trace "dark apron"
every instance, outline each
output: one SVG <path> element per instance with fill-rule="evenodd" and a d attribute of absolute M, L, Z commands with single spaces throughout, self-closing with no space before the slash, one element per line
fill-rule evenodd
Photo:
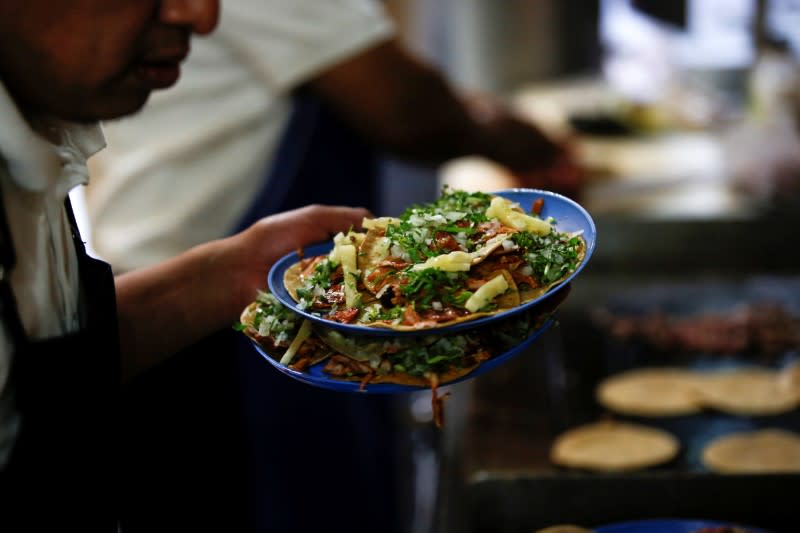
<path fill-rule="evenodd" d="M 344 531 L 349 533 L 402 531 L 411 511 L 400 503 L 409 488 L 401 483 L 411 479 L 403 430 L 397 420 L 399 398 L 333 392 L 299 383 L 278 372 L 255 351 L 245 336 L 231 328 L 214 334 L 138 381 L 124 396 L 125 427 L 123 445 L 134 461 L 126 475 L 126 500 L 133 511 L 123 523 L 124 533 L 145 533 L 194 529 L 262 533 Z M 261 191 L 233 232 L 246 228 L 261 217 L 312 203 L 376 206 L 378 160 L 372 149 L 348 128 L 322 102 L 304 94 L 295 98 L 294 110 Z M 158 484 L 151 483 L 155 476 L 162 477 Z"/>
<path fill-rule="evenodd" d="M 406 461 L 406 435 L 400 423 L 401 398 L 384 395 L 362 395 L 329 391 L 299 383 L 276 371 L 257 354 L 244 336 L 240 334 L 234 339 L 245 399 L 246 437 L 253 461 L 250 483 L 256 531 L 309 532 L 344 530 L 350 532 L 403 531 L 404 521 L 412 510 L 403 507 L 404 482 L 409 482 L 411 466 Z M 379 158 L 373 147 L 350 128 L 323 101 L 308 94 L 295 95 L 293 114 L 277 152 L 275 163 L 265 177 L 263 188 L 236 231 L 243 230 L 264 216 L 315 203 L 377 208 L 379 193 Z"/>
<path fill-rule="evenodd" d="M 19 436 L 6 469 L 0 473 L 0 529 L 4 532 L 45 532 L 54 531 L 117 532 L 117 405 L 120 383 L 119 350 L 113 277 L 109 265 L 87 255 L 68 202 L 67 206 L 72 222 L 73 238 L 78 254 L 82 291 L 82 305 L 86 306 L 88 317 L 86 327 L 79 332 L 41 341 L 29 341 L 23 332 L 8 281 L 2 281 L 3 322 L 11 331 L 15 346 L 11 372 L 11 377 L 22 422 Z M 4 212 L 0 223 L 3 227 L 2 258 L 4 267 L 13 267 L 13 252 Z"/>

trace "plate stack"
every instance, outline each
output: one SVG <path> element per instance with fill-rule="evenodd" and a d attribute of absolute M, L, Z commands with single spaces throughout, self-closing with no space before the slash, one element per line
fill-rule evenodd
<path fill-rule="evenodd" d="M 595 225 L 588 213 L 574 201 L 552 192 L 528 189 L 510 189 L 488 194 L 445 189 L 437 201 L 407 209 L 400 217 L 365 219 L 362 230 L 337 234 L 331 242 L 314 245 L 283 257 L 268 271 L 268 289 L 242 313 L 241 328 L 252 340 L 255 348 L 271 364 L 286 375 L 309 384 L 334 390 L 367 393 L 392 393 L 431 388 L 478 376 L 520 353 L 553 324 L 553 314 L 566 297 L 572 280 L 585 267 L 595 248 Z"/>

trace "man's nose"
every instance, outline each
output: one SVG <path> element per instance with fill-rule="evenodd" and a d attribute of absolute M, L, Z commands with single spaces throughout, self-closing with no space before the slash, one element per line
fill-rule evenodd
<path fill-rule="evenodd" d="M 208 34 L 214 29 L 218 21 L 219 15 L 219 0 L 162 0 L 159 14 L 160 20 L 166 23 L 173 24 L 190 26 L 193 32 L 200 35 Z"/>

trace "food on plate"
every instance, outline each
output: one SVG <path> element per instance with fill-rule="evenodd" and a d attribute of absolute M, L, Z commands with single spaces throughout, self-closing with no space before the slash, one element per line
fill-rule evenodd
<path fill-rule="evenodd" d="M 717 438 L 704 448 L 702 455 L 703 464 L 711 470 L 721 473 L 800 473 L 800 434 L 780 429 L 764 429 L 758 431 L 734 433 Z"/>
<path fill-rule="evenodd" d="M 437 387 L 467 375 L 482 363 L 520 344 L 534 331 L 541 327 L 564 296 L 556 296 L 547 302 L 547 310 L 542 307 L 515 315 L 486 327 L 478 328 L 457 333 L 407 336 L 372 336 L 345 334 L 340 331 L 315 324 L 288 309 L 270 292 L 262 292 L 241 314 L 238 328 L 246 335 L 263 346 L 265 351 L 289 368 L 303 372 L 313 365 L 324 363 L 322 371 L 333 379 L 359 382 L 362 388 L 370 384 L 391 383 L 432 388 L 434 417 L 438 426 L 442 424 L 442 398 L 437 395 Z"/>
<path fill-rule="evenodd" d="M 320 340 L 311 336 L 310 324 L 305 324 L 295 313 L 285 308 L 270 292 L 260 292 L 256 300 L 248 305 L 241 314 L 237 328 L 270 352 L 281 356 L 280 362 L 287 365 L 292 362 L 292 368 L 301 371 L 312 365 L 322 361 L 331 355 L 332 351 Z"/>
<path fill-rule="evenodd" d="M 789 385 L 782 379 L 779 371 L 758 367 L 753 367 L 701 374 L 698 372 L 703 404 L 728 414 L 751 416 L 777 414 L 793 410 L 800 404 L 800 396 L 797 389 Z"/>
<path fill-rule="evenodd" d="M 611 376 L 600 382 L 596 389 L 596 397 L 599 403 L 607 408 L 623 414 L 654 417 L 692 414 L 702 409 L 702 397 L 695 374 L 687 370 L 663 367 L 665 368 L 639 368 Z"/>
<path fill-rule="evenodd" d="M 550 450 L 551 461 L 559 466 L 605 472 L 629 471 L 647 468 L 670 461 L 676 456 L 680 447 L 678 439 L 666 431 L 637 424 L 603 420 L 599 422 L 587 424 L 568 430 L 557 437 Z"/>
<path fill-rule="evenodd" d="M 446 188 L 437 201 L 407 209 L 399 218 L 386 217 L 363 220 L 363 231 L 352 231 L 335 235 L 330 253 L 302 259 L 285 270 L 283 283 L 300 309 L 336 322 L 403 331 L 442 327 L 513 309 L 546 293 L 576 270 L 585 257 L 586 243 L 580 234 L 559 232 L 557 221 L 540 218 L 538 214 L 524 212 L 518 204 L 500 196 L 479 192 L 452 191 Z"/>

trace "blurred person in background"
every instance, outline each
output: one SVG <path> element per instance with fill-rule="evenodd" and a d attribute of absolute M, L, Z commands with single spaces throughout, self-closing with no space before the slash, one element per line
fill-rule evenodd
<path fill-rule="evenodd" d="M 118 441 L 120 378 L 128 379 L 169 358 L 173 352 L 234 321 L 262 285 L 265 270 L 281 256 L 302 244 L 314 242 L 359 223 L 369 213 L 363 208 L 311 206 L 265 218 L 232 237 L 204 243 L 161 264 L 113 277 L 109 265 L 87 255 L 68 198 L 71 189 L 89 178 L 85 161 L 105 145 L 98 123 L 138 111 L 154 90 L 170 87 L 178 79 L 191 35 L 210 33 L 218 21 L 218 0 L 85 0 L 70 2 L 0 0 L 0 113 L 4 126 L 0 134 L 0 320 L 0 531 L 42 532 L 47 531 L 118 532 L 128 516 L 138 513 L 129 491 L 159 486 L 170 472 L 153 472 L 147 487 L 126 486 L 125 464 L 137 454 L 135 449 L 119 450 Z M 215 513 L 196 509 L 205 518 L 203 530 L 240 531 L 238 518 L 215 523 Z M 190 520 L 170 531 L 193 531 Z"/>
<path fill-rule="evenodd" d="M 581 178 L 566 149 L 492 98 L 458 93 L 437 70 L 405 51 L 380 3 L 369 0 L 229 0 L 224 6 L 218 31 L 196 44 L 178 85 L 152 99 L 141 115 L 104 126 L 109 148 L 91 161 L 92 180 L 86 194 L 94 250 L 119 273 L 165 260 L 195 245 L 231 234 L 268 214 L 316 202 L 362 205 L 376 211 L 380 194 L 377 182 L 381 152 L 432 166 L 458 156 L 474 154 L 490 158 L 516 173 L 518 184 L 577 194 Z M 375 530 L 376 524 L 365 516 L 382 516 L 381 531 L 403 531 L 411 515 L 411 472 L 402 398 L 349 395 L 310 388 L 286 378 L 261 360 L 243 336 L 227 328 L 186 351 L 184 355 L 143 377 L 128 390 L 125 441 L 137 459 L 128 479 L 136 487 L 141 510 L 136 532 L 184 522 L 187 515 L 202 523 L 203 513 L 246 514 L 254 531 Z M 149 485 L 150 476 L 166 469 L 175 484 Z M 239 445 L 230 446 L 230 435 L 239 435 Z"/>
<path fill-rule="evenodd" d="M 565 150 L 494 98 L 457 92 L 436 69 L 409 53 L 399 41 L 392 22 L 375 0 L 335 0 L 331 2 L 231 0 L 222 12 L 219 31 L 196 44 L 181 81 L 172 90 L 158 95 L 134 118 L 104 126 L 110 147 L 90 163 L 94 178 L 87 192 L 89 213 L 98 224 L 91 238 L 96 251 L 121 271 L 146 265 L 232 231 L 263 188 L 271 189 L 272 208 L 292 176 L 272 173 L 286 148 L 280 143 L 291 131 L 299 107 L 314 99 L 360 142 L 364 152 L 382 152 L 432 166 L 462 155 L 482 155 L 507 167 L 518 176 L 519 184 L 576 194 L 581 184 L 574 172 L 555 172 L 554 163 L 569 163 Z M 127 203 L 120 207 L 121 197 L 151 209 L 158 204 L 170 207 L 170 216 L 144 217 Z M 180 181 L 165 195 L 159 176 L 169 175 Z M 334 185 L 346 195 L 359 194 L 352 182 L 341 182 Z M 304 190 L 306 199 L 316 191 Z M 323 169 L 333 176 L 337 169 Z M 374 184 L 368 191 L 377 194 Z"/>

